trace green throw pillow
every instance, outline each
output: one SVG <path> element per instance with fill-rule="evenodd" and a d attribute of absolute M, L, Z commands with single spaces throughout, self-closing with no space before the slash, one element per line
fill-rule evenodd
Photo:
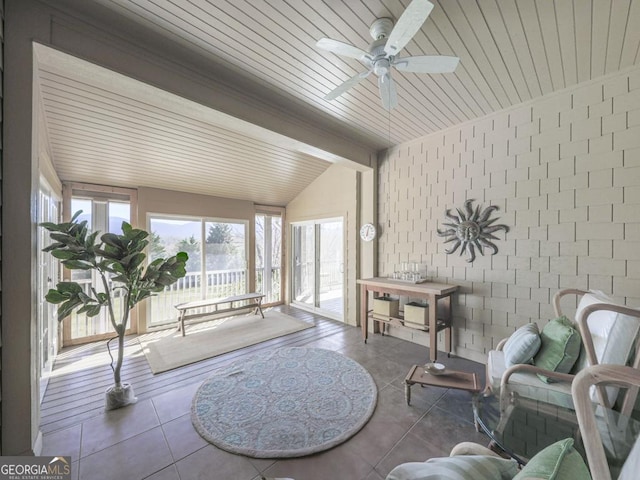
<path fill-rule="evenodd" d="M 534 365 L 543 369 L 561 373 L 569 373 L 580 353 L 581 345 L 581 338 L 579 333 L 567 317 L 562 316 L 547 323 L 540 334 L 541 346 L 538 352 L 534 358 Z M 537 375 L 547 383 L 551 383 L 553 380 L 543 375 Z"/>
<path fill-rule="evenodd" d="M 573 447 L 574 442 L 572 438 L 568 438 L 557 442 L 547 447 L 534 456 L 512 480 L 540 479 L 541 480 L 591 480 L 591 476 L 587 467 L 582 457 Z"/>

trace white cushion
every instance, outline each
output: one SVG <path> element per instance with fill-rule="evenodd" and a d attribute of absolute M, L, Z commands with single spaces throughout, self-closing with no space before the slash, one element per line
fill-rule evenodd
<path fill-rule="evenodd" d="M 508 385 L 509 391 L 518 393 L 522 397 L 541 401 L 555 405 L 573 409 L 573 403 L 571 395 L 571 385 L 567 382 L 556 382 L 548 384 L 544 382 L 534 373 L 515 373 L 509 377 Z M 494 392 L 500 392 L 501 379 L 504 373 L 507 369 L 503 351 L 491 350 L 488 355 L 487 370 L 488 380 Z"/>
<path fill-rule="evenodd" d="M 396 467 L 387 475 L 386 480 L 510 480 L 518 473 L 518 466 L 515 460 L 509 460 L 493 456 L 473 455 L 433 458 L 425 462 L 407 462 Z"/>
<path fill-rule="evenodd" d="M 516 364 L 522 364 L 531 363 L 533 358 L 539 350 L 541 345 L 540 333 L 536 323 L 530 323 L 518 328 L 508 339 L 503 348 L 505 358 L 506 366 L 510 367 Z"/>
<path fill-rule="evenodd" d="M 634 445 L 625 461 L 619 476 L 618 475 L 618 480 L 638 480 L 638 474 L 640 471 L 640 437 L 637 438 Z"/>
<path fill-rule="evenodd" d="M 490 350 L 488 354 L 487 363 L 487 380 L 494 392 L 499 392 L 502 375 L 506 370 L 506 364 L 503 351 L 494 350 Z"/>
<path fill-rule="evenodd" d="M 586 321 L 593 340 L 595 355 L 599 364 L 610 364 L 625 365 L 632 350 L 640 325 L 640 321 L 634 317 L 610 311 L 602 310 L 592 313 Z M 615 304 L 614 300 L 601 292 L 590 292 L 582 297 L 576 312 L 576 324 L 583 309 L 590 305 L 602 303 Z M 582 370 L 589 364 L 584 348 L 575 366 L 576 371 Z M 615 402 L 619 389 L 615 387 L 606 387 L 608 399 L 611 404 Z M 591 393 L 591 401 L 597 401 L 596 388 L 592 386 Z"/>

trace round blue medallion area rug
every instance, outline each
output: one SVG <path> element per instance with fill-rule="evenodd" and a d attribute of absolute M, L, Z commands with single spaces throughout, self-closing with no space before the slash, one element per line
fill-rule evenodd
<path fill-rule="evenodd" d="M 192 422 L 201 436 L 218 447 L 231 452 L 258 458 L 275 458 L 298 457 L 325 450 L 342 443 L 359 431 L 373 414 L 377 399 L 377 388 L 370 374 L 357 362 L 333 351 L 317 348 L 292 347 L 273 350 L 264 355 L 257 355 L 220 370 L 204 381 L 196 393 L 192 405 Z"/>

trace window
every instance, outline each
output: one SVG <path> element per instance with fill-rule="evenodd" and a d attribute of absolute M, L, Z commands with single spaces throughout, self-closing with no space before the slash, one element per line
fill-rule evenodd
<path fill-rule="evenodd" d="M 87 221 L 89 231 L 109 232 L 118 234 L 122 233 L 122 221 L 130 223 L 131 213 L 131 205 L 129 201 L 108 199 L 97 196 L 79 194 L 71 198 L 71 215 L 80 210 L 82 214 L 78 217 L 77 221 Z M 107 310 L 103 308 L 96 317 L 89 317 L 83 313 L 79 314 L 75 310 L 70 316 L 70 339 L 74 344 L 79 340 L 86 340 L 113 333 L 113 328 Z M 98 291 L 104 291 L 102 283 L 94 270 L 70 270 L 71 280 L 77 282 L 87 290 L 94 289 Z M 116 297 L 113 307 L 117 319 L 121 317 L 124 306 L 122 297 L 118 295 L 119 290 L 114 290 Z"/>
<path fill-rule="evenodd" d="M 282 219 L 281 213 L 258 213 L 255 218 L 256 254 L 256 291 L 265 294 L 265 304 L 280 303 L 282 299 Z"/>
<path fill-rule="evenodd" d="M 156 326 L 176 321 L 177 315 L 174 305 L 185 302 L 207 298 L 220 298 L 247 292 L 247 222 L 243 221 L 209 219 L 188 217 L 173 217 L 157 215 L 150 215 L 149 220 L 150 243 L 149 248 L 149 261 L 173 255 L 182 250 L 190 256 L 186 266 L 186 276 L 149 301 L 148 326 Z"/>

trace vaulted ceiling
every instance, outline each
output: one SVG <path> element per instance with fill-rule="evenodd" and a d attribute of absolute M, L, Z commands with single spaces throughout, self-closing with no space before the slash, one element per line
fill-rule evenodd
<path fill-rule="evenodd" d="M 222 62 L 244 79 L 277 92 L 348 131 L 355 132 L 375 151 L 392 144 L 403 142 L 638 64 L 640 41 L 640 0 L 444 0 L 437 2 L 428 19 L 402 52 L 402 55 L 452 55 L 461 58 L 455 73 L 437 74 L 394 73 L 400 105 L 389 113 L 382 108 L 374 75 L 331 102 L 323 98 L 329 91 L 366 68 L 357 60 L 343 57 L 318 49 L 314 43 L 324 36 L 366 49 L 371 40 L 368 28 L 376 18 L 387 17 L 397 19 L 409 4 L 408 0 L 85 0 L 172 40 L 200 55 L 203 61 Z M 73 161 L 68 144 L 68 126 L 63 126 L 60 111 L 66 101 L 58 90 L 76 87 L 65 85 L 61 77 L 46 73 L 43 78 L 48 118 L 52 144 L 68 146 L 55 151 L 55 162 Z M 313 178 L 329 165 L 326 161 L 279 151 L 270 148 L 279 163 L 296 163 Z M 225 144 L 217 162 L 232 162 L 237 149 Z M 82 105 L 64 105 L 66 115 L 76 115 Z M 246 146 L 251 141 L 230 136 L 228 141 Z M 184 139 L 172 141 L 177 152 L 185 146 Z M 90 108 L 98 112 L 100 106 L 94 97 Z M 181 133 L 163 132 L 165 140 Z M 204 148 L 216 148 L 215 140 L 211 140 Z M 149 146 L 134 145 L 127 147 L 138 150 Z M 302 184 L 307 178 L 296 170 Z M 263 166 L 270 167 L 268 154 Z"/>
<path fill-rule="evenodd" d="M 304 152 L 304 145 L 146 84 L 37 44 L 39 87 L 49 145 L 58 176 L 63 180 L 133 188 L 144 186 L 246 200 L 265 205 L 285 205 L 331 165 L 327 160 Z"/>

